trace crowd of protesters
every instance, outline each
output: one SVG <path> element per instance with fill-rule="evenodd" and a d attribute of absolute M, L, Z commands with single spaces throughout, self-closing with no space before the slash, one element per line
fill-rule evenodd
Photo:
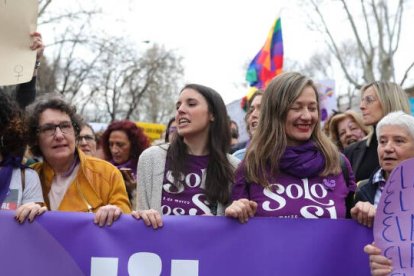
<path fill-rule="evenodd" d="M 372 227 L 383 185 L 394 168 L 403 160 L 414 157 L 414 118 L 410 114 L 408 97 L 398 84 L 382 81 L 371 82 L 361 89 L 360 113 L 350 110 L 332 115 L 323 132 L 321 124 L 320 103 L 315 83 L 308 77 L 296 72 L 285 72 L 274 78 L 264 91 L 259 90 L 250 98 L 245 118 L 249 138 L 247 142 L 239 143 L 238 126 L 227 114 L 226 107 L 219 93 L 209 87 L 197 84 L 186 84 L 176 100 L 176 114 L 167 124 L 164 144 L 151 146 L 148 138 L 140 127 L 128 120 L 112 122 L 99 139 L 90 125 L 77 113 L 75 108 L 60 97 L 48 95 L 35 99 L 37 62 L 31 82 L 18 85 L 15 99 L 0 90 L 0 202 L 2 210 L 16 210 L 16 220 L 21 223 L 27 220 L 31 221 L 48 210 L 95 213 L 94 222 L 100 226 L 109 226 L 123 214 L 131 213 L 133 217 L 156 229 L 163 226 L 163 215 L 199 215 L 226 216 L 244 223 L 254 216 L 293 218 L 351 218 L 368 227 Z M 372 275 L 387 275 L 391 270 L 391 263 L 375 245 L 366 245 L 365 250 L 369 256 Z M 31 49 L 37 52 L 37 61 L 41 58 L 44 48 L 40 33 L 33 33 Z M 293 184 L 299 195 L 304 195 L 304 188 L 321 192 L 309 197 L 291 196 L 290 189 Z"/>

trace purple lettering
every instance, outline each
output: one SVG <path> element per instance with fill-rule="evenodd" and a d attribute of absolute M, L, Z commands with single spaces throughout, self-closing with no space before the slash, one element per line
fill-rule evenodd
<path fill-rule="evenodd" d="M 414 227 L 414 214 L 411 214 L 411 230 L 410 241 L 413 241 Z"/>
<path fill-rule="evenodd" d="M 403 189 L 408 188 L 404 186 L 404 174 L 403 172 L 404 168 L 402 165 L 400 168 L 400 178 L 401 188 Z"/>
<path fill-rule="evenodd" d="M 411 268 L 413 268 L 414 260 L 414 243 L 411 243 L 411 261 L 410 259 Z"/>
<path fill-rule="evenodd" d="M 405 241 L 407 239 L 403 238 L 403 237 L 400 225 L 399 218 L 397 215 L 395 218 L 396 219 L 396 223 L 398 230 L 400 238 L 401 241 Z"/>
<path fill-rule="evenodd" d="M 399 200 L 400 206 L 400 210 L 404 212 L 408 210 L 406 209 L 404 209 L 403 196 L 403 191 L 400 191 L 399 194 Z"/>
<path fill-rule="evenodd" d="M 391 197 L 393 193 L 392 190 L 390 193 L 387 189 L 386 193 L 386 197 L 385 195 L 384 202 L 383 213 L 387 215 L 391 215 L 395 213 L 393 212 L 389 212 L 386 210 L 388 205 L 390 205 L 392 202 L 392 200 L 389 200 L 389 197 Z"/>
<path fill-rule="evenodd" d="M 399 246 L 397 246 L 399 260 L 400 268 L 406 268 L 403 264 L 402 256 L 401 254 L 401 250 Z"/>
<path fill-rule="evenodd" d="M 383 224 L 385 227 L 382 232 L 382 235 L 383 239 L 389 242 L 393 242 L 393 241 L 387 238 L 385 233 L 387 230 L 391 225 L 392 224 L 387 224 L 386 221 L 393 218 L 391 217 L 393 216 L 388 216 L 383 219 Z M 389 235 L 392 236 L 392 235 L 393 234 Z M 385 252 L 384 253 L 385 255 Z"/>

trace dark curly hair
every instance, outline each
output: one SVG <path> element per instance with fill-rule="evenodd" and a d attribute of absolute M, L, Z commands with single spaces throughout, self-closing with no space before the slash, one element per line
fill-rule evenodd
<path fill-rule="evenodd" d="M 80 126 L 82 123 L 82 119 L 76 112 L 75 106 L 71 105 L 66 102 L 59 96 L 54 96 L 46 95 L 46 98 L 41 98 L 34 103 L 28 107 L 28 118 L 27 122 L 29 135 L 29 143 L 31 150 L 34 155 L 42 156 L 43 155 L 38 145 L 38 132 L 40 115 L 47 109 L 57 110 L 67 114 L 69 116 L 75 131 L 75 137 L 78 138 L 80 131 Z"/>
<path fill-rule="evenodd" d="M 103 134 L 101 138 L 102 147 L 106 158 L 108 160 L 112 159 L 112 157 L 109 146 L 109 137 L 112 131 L 124 131 L 128 137 L 131 144 L 129 158 L 131 160 L 136 164 L 141 153 L 150 146 L 150 142 L 148 138 L 144 133 L 142 128 L 138 127 L 134 122 L 127 120 L 123 120 L 119 121 L 115 121 L 110 124 Z"/>
<path fill-rule="evenodd" d="M 27 129 L 25 123 L 23 114 L 21 110 L 18 106 L 16 102 L 4 91 L 0 89 L 0 152 L 3 157 L 10 155 L 22 157 L 26 148 L 27 142 Z"/>

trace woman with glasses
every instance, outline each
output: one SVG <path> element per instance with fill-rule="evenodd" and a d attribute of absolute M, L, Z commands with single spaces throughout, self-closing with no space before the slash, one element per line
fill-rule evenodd
<path fill-rule="evenodd" d="M 80 131 L 79 126 L 81 121 L 75 112 L 75 108 L 59 98 L 49 96 L 48 98 L 37 102 L 30 108 L 28 121 L 29 129 L 29 144 L 34 154 L 43 156 L 43 162 L 34 164 L 33 168 L 39 173 L 43 190 L 43 196 L 49 210 L 80 212 L 95 212 L 94 222 L 100 226 L 110 225 L 123 213 L 131 212 L 130 206 L 122 177 L 119 171 L 112 165 L 105 161 L 88 156 L 76 148 L 76 141 Z"/>
<path fill-rule="evenodd" d="M 377 151 L 378 143 L 375 128 L 377 123 L 386 115 L 391 112 L 398 111 L 403 111 L 409 114 L 410 112 L 408 98 L 405 91 L 398 85 L 394 83 L 383 81 L 376 81 L 364 86 L 361 90 L 361 100 L 360 107 L 363 117 L 363 121 L 366 126 L 372 126 L 374 131 L 363 140 L 355 143 L 345 149 L 344 153 L 350 162 L 354 172 L 356 181 L 358 181 L 370 178 L 371 174 L 379 167 L 379 163 Z"/>
<path fill-rule="evenodd" d="M 150 143 L 148 137 L 144 134 L 143 129 L 137 126 L 134 122 L 127 120 L 123 120 L 121 121 L 116 121 L 110 124 L 102 136 L 101 140 L 102 142 L 102 147 L 105 154 L 105 159 L 117 167 L 122 173 L 130 201 L 135 208 L 136 188 L 137 167 L 138 159 L 142 152 L 149 147 Z"/>
<path fill-rule="evenodd" d="M 82 123 L 80 133 L 77 139 L 78 147 L 87 155 L 91 156 L 96 157 L 97 145 L 97 143 L 95 133 L 93 129 L 89 124 L 85 123 Z"/>

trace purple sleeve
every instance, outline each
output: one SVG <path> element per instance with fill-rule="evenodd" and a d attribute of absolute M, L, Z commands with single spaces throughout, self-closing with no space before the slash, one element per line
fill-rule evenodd
<path fill-rule="evenodd" d="M 349 176 L 349 180 L 348 187 L 351 192 L 355 192 L 356 188 L 355 178 L 351 165 L 349 161 L 345 155 L 343 155 L 345 161 L 345 165 L 347 166 Z"/>
<path fill-rule="evenodd" d="M 248 186 L 249 185 L 246 181 L 245 174 L 245 167 L 244 162 L 245 161 L 241 162 L 236 170 L 235 175 L 235 182 L 232 188 L 232 201 L 238 200 L 242 198 L 246 198 L 249 199 Z"/>

